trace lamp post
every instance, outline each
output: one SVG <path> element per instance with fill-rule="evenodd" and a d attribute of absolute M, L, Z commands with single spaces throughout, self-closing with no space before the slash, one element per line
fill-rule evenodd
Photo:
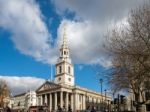
<path fill-rule="evenodd" d="M 105 88 L 104 92 L 105 90 L 105 102 L 106 100 L 106 92 L 107 90 Z"/>
<path fill-rule="evenodd" d="M 101 105 L 102 103 L 101 108 L 103 112 L 103 94 L 102 96 L 103 87 L 102 89 L 103 85 L 102 86 L 103 82 L 103 79 L 99 79 L 99 80 L 101 87 L 101 91 L 102 101 Z"/>

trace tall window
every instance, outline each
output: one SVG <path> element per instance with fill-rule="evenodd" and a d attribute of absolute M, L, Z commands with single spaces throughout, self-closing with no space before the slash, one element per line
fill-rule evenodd
<path fill-rule="evenodd" d="M 62 68 L 63 67 L 59 66 L 59 73 L 62 73 Z"/>
<path fill-rule="evenodd" d="M 70 66 L 68 66 L 68 72 L 70 75 L 71 70 Z"/>
<path fill-rule="evenodd" d="M 66 55 L 66 51 L 64 51 L 64 55 Z"/>

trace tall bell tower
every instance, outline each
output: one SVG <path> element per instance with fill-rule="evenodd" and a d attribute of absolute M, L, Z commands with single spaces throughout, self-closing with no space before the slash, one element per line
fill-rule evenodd
<path fill-rule="evenodd" d="M 65 25 L 63 37 L 63 42 L 60 49 L 60 55 L 58 60 L 56 64 L 56 69 L 55 82 L 58 84 L 73 86 L 74 86 L 74 68 L 70 58 L 70 53 L 67 41 L 66 32 L 66 27 Z"/>

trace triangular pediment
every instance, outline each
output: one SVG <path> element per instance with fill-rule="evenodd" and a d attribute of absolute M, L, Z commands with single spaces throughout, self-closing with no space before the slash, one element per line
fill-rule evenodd
<path fill-rule="evenodd" d="M 40 92 L 50 90 L 55 89 L 60 87 L 61 86 L 52 82 L 47 81 L 39 87 L 36 91 L 36 92 Z"/>

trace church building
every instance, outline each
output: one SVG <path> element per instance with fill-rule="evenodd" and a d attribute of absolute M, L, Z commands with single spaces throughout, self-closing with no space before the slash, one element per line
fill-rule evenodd
<path fill-rule="evenodd" d="M 37 102 L 38 106 L 40 106 L 44 105 L 48 106 L 50 111 L 57 110 L 59 109 L 57 108 L 62 108 L 67 110 L 70 109 L 74 112 L 75 112 L 78 110 L 84 110 L 89 107 L 89 108 L 94 107 L 98 110 L 102 109 L 101 108 L 100 105 L 102 104 L 106 104 L 109 110 L 109 106 L 111 99 L 112 98 L 107 96 L 96 92 L 75 85 L 74 68 L 73 64 L 70 57 L 70 50 L 67 42 L 67 38 L 65 32 L 63 36 L 63 41 L 60 50 L 60 55 L 58 60 L 56 64 L 56 72 L 54 81 L 47 81 L 43 84 L 36 90 L 37 98 Z"/>

